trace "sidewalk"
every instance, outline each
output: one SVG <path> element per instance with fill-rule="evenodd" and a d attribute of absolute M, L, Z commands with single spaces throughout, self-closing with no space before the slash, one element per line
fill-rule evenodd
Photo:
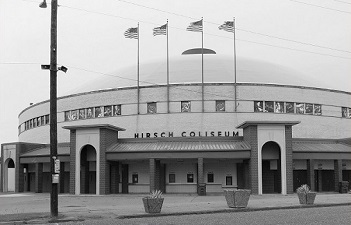
<path fill-rule="evenodd" d="M 326 207 L 342 205 L 351 205 L 351 194 L 325 193 L 318 193 L 315 202 L 314 206 L 301 206 L 295 193 L 293 194 L 284 196 L 279 194 L 251 195 L 247 209 L 234 209 L 228 208 L 226 201 L 223 195 L 209 196 L 185 195 L 187 194 L 179 195 L 165 194 L 161 214 L 146 214 L 143 207 L 142 198 L 147 195 L 139 195 L 135 194 L 127 195 L 109 195 L 105 196 L 83 195 L 78 196 L 72 195 L 59 195 L 59 218 L 61 222 L 68 221 L 105 218 L 117 218 L 121 219 L 126 218 L 175 215 L 213 213 L 224 212 L 254 211 L 261 210 L 283 209 L 307 207 Z M 0 224 L 12 221 L 17 221 L 17 223 L 44 223 L 49 221 L 50 217 L 50 194 L 44 194 L 25 193 L 21 194 L 6 194 L 0 193 Z"/>

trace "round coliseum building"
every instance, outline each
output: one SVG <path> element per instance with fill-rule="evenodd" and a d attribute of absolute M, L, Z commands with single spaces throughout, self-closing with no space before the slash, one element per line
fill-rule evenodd
<path fill-rule="evenodd" d="M 165 61 L 140 65 L 142 83 L 138 86 L 114 77 L 106 77 L 77 88 L 74 92 L 58 98 L 57 102 L 59 178 L 59 193 L 85 194 L 147 193 L 158 188 L 165 193 L 196 193 L 200 195 L 223 192 L 223 189 L 251 189 L 253 194 L 277 193 L 286 194 L 293 193 L 301 184 L 308 184 L 313 191 L 324 192 L 339 191 L 339 182 L 351 180 L 351 92 L 326 89 L 317 81 L 309 80 L 289 69 L 258 61 L 242 59 L 237 62 L 237 84 L 233 83 L 233 59 L 206 54 L 204 62 L 204 83 L 201 82 L 201 60 L 195 54 L 174 59 L 170 64 L 170 82 L 168 86 Z M 0 192 L 49 192 L 52 181 L 50 167 L 49 99 L 30 106 L 19 113 L 18 142 L 1 144 L 2 155 Z M 130 78 L 136 77 L 136 70 L 133 66 L 118 73 Z"/>

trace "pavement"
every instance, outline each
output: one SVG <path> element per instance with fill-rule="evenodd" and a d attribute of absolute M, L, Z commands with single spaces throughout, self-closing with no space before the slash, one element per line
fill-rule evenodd
<path fill-rule="evenodd" d="M 247 211 L 255 211 L 268 210 L 287 209 L 311 207 L 330 207 L 346 205 L 351 205 L 351 194 L 327 193 L 317 193 L 314 205 L 300 205 L 296 194 L 283 195 L 279 194 L 251 195 L 247 208 L 236 209 L 228 207 L 225 199 L 224 194 L 201 196 L 190 194 L 164 194 L 164 203 L 160 214 L 151 214 L 145 213 L 142 201 L 142 197 L 148 196 L 146 194 L 110 195 L 79 195 L 59 194 L 58 207 L 59 214 L 58 218 L 52 219 L 50 216 L 50 194 L 46 193 L 0 193 L 0 224 L 34 224 L 61 223 L 71 221 L 81 221 L 97 219 L 119 219 L 136 218 L 156 216 L 221 213 L 225 212 L 232 213 Z"/>

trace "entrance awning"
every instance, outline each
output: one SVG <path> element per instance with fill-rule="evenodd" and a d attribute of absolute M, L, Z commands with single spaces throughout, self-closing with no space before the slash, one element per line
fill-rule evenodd
<path fill-rule="evenodd" d="M 351 157 L 351 146 L 347 144 L 340 142 L 337 140 L 320 140 L 316 139 L 314 140 L 302 139 L 300 140 L 293 140 L 292 146 L 293 152 L 293 158 L 296 159 L 343 159 Z"/>
<path fill-rule="evenodd" d="M 44 146 L 46 147 L 35 149 L 33 150 L 20 155 L 20 163 L 43 163 L 50 162 L 49 157 L 50 159 L 50 145 Z M 57 151 L 58 159 L 59 159 L 63 162 L 69 162 L 70 160 L 70 143 L 62 143 L 57 145 Z"/>
<path fill-rule="evenodd" d="M 250 154 L 251 146 L 241 138 L 208 138 L 204 139 L 200 138 L 164 138 L 160 139 L 120 139 L 119 142 L 113 145 L 107 149 L 107 159 L 111 160 L 115 159 L 144 158 L 149 158 L 153 157 L 160 158 L 195 158 L 199 157 L 210 158 L 249 158 Z"/>

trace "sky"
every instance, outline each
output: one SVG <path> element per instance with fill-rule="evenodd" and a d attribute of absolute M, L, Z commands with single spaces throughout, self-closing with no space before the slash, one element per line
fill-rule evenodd
<path fill-rule="evenodd" d="M 223 0 L 219 1 L 201 0 L 102 0 L 98 1 L 88 0 L 59 0 L 58 19 L 58 66 L 63 65 L 68 68 L 68 73 L 58 72 L 58 96 L 62 96 L 79 87 L 94 80 L 109 76 L 121 79 L 118 71 L 136 64 L 137 40 L 126 39 L 123 34 L 128 28 L 140 26 L 140 64 L 160 60 L 165 60 L 166 48 L 165 36 L 152 37 L 152 29 L 162 25 L 169 21 L 169 55 L 170 59 L 180 56 L 183 51 L 190 48 L 201 47 L 201 33 L 185 31 L 188 25 L 203 18 L 204 22 L 204 47 L 215 50 L 218 55 L 233 56 L 233 33 L 218 30 L 219 25 L 235 17 L 236 31 L 236 57 L 264 61 L 291 69 L 303 75 L 306 79 L 317 80 L 324 85 L 320 87 L 351 92 L 351 0 Z M 0 143 L 18 142 L 18 114 L 32 103 L 37 103 L 49 99 L 49 71 L 40 69 L 40 64 L 50 64 L 50 3 L 46 9 L 39 8 L 40 0 L 0 0 Z"/>

